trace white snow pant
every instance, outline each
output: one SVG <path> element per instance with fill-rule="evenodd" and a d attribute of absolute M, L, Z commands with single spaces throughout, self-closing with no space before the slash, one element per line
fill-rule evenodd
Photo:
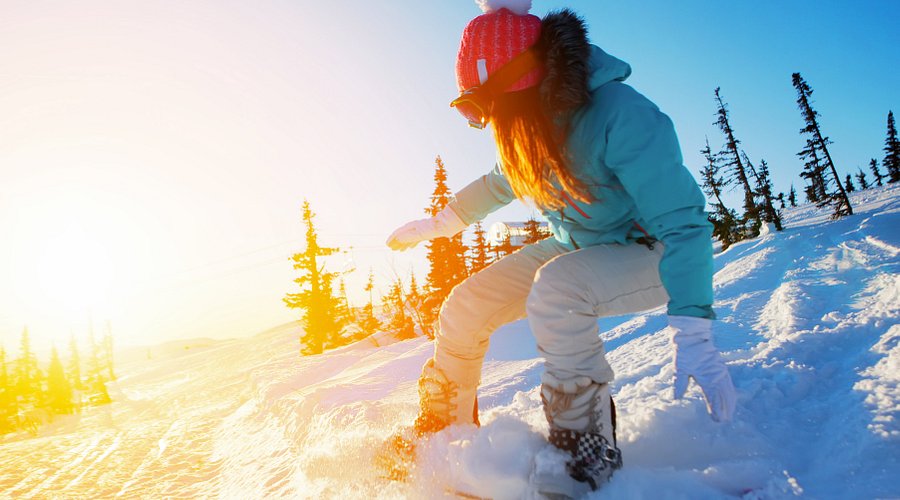
<path fill-rule="evenodd" d="M 574 376 L 586 376 L 599 383 L 606 383 L 614 378 L 598 333 L 597 318 L 638 312 L 661 306 L 669 300 L 660 280 L 658 268 L 664 246 L 657 242 L 652 250 L 641 244 L 595 246 L 572 251 L 553 238 L 548 238 L 508 255 L 468 278 L 453 289 L 441 308 L 435 345 L 435 365 L 450 379 L 464 387 L 478 386 L 484 356 L 488 348 L 490 335 L 502 325 L 525 317 L 526 312 L 540 352 L 545 357 L 545 369 L 562 380 Z"/>

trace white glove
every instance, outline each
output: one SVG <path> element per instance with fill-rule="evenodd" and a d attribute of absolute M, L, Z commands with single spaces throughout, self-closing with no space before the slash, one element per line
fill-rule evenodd
<path fill-rule="evenodd" d="M 448 206 L 431 218 L 416 220 L 403 225 L 392 233 L 387 240 L 387 245 L 394 250 L 406 250 L 415 246 L 420 242 L 440 237 L 450 237 L 454 236 L 466 228 L 467 224 L 462 221 L 453 209 Z"/>
<path fill-rule="evenodd" d="M 675 351 L 674 359 L 675 367 L 674 395 L 676 399 L 682 398 L 687 389 L 691 377 L 700 387 L 706 400 L 709 413 L 714 421 L 730 421 L 735 410 L 736 398 L 734 386 L 726 366 L 719 352 L 713 344 L 711 335 L 712 321 L 708 319 L 685 316 L 669 316 L 669 326 L 674 331 L 673 340 Z"/>

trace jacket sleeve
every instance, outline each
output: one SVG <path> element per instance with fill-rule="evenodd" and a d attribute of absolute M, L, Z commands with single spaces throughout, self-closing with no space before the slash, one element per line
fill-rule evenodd
<path fill-rule="evenodd" d="M 455 199 L 448 204 L 464 223 L 468 225 L 481 220 L 490 213 L 508 204 L 516 198 L 498 163 L 489 173 L 475 180 L 455 194 Z"/>
<path fill-rule="evenodd" d="M 606 129 L 605 163 L 617 176 L 635 203 L 640 216 L 647 224 L 646 230 L 660 240 L 666 246 L 659 268 L 661 280 L 669 295 L 668 311 L 670 315 L 694 316 L 714 319 L 712 278 L 713 274 L 712 226 L 707 217 L 705 198 L 695 180 L 685 166 L 672 122 L 654 104 L 628 87 L 623 86 L 624 93 L 613 107 Z"/>

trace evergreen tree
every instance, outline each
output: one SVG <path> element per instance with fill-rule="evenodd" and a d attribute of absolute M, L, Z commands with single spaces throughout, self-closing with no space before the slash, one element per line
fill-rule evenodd
<path fill-rule="evenodd" d="M 50 365 L 49 364 L 47 379 L 47 401 L 50 411 L 57 414 L 70 414 L 74 412 L 73 395 L 72 388 L 64 372 L 63 365 L 59 357 L 55 345 L 52 349 Z"/>
<path fill-rule="evenodd" d="M 103 348 L 100 342 L 96 342 L 93 326 L 93 320 L 89 325 L 88 339 L 90 351 L 90 356 L 88 359 L 88 371 L 86 375 L 87 385 L 87 392 L 90 394 L 89 399 L 90 404 L 98 405 L 107 404 L 111 402 L 106 385 L 107 380 L 106 377 L 108 371 L 105 366 Z"/>
<path fill-rule="evenodd" d="M 425 313 L 425 298 L 419 288 L 414 271 L 410 276 L 410 281 L 409 292 L 406 294 L 405 301 L 409 313 L 413 322 L 424 334 L 430 338 L 434 338 L 434 333 L 428 321 L 428 317 Z"/>
<path fill-rule="evenodd" d="M 106 327 L 106 331 L 103 338 L 103 360 L 107 373 L 107 379 L 111 381 L 117 380 L 114 369 L 114 349 L 111 323 L 107 320 Z"/>
<path fill-rule="evenodd" d="M 20 356 L 17 361 L 14 394 L 21 403 L 26 406 L 38 406 L 42 403 L 43 395 L 42 385 L 43 383 L 43 375 L 39 367 L 36 356 L 31 347 L 29 333 L 27 327 L 23 331 L 20 342 Z"/>
<path fill-rule="evenodd" d="M 789 194 L 788 199 L 791 207 L 797 207 L 796 192 L 794 187 L 792 183 Z"/>
<path fill-rule="evenodd" d="M 436 317 L 440 306 L 453 288 L 469 275 L 466 265 L 466 259 L 467 249 L 463 242 L 461 233 L 449 238 L 436 238 L 427 243 L 427 256 L 430 266 L 426 281 L 428 292 L 427 305 L 424 313 L 427 323 L 431 324 Z M 446 183 L 447 179 L 447 172 L 439 155 L 435 160 L 435 172 L 434 176 L 435 188 L 432 194 L 429 207 L 425 210 L 428 215 L 434 216 L 446 207 L 451 198 L 451 192 Z"/>
<path fill-rule="evenodd" d="M 809 183 L 805 188 L 806 199 L 811 203 L 818 203 L 827 198 L 826 183 L 824 175 L 825 169 L 819 159 L 817 151 L 813 146 L 812 140 L 807 140 L 807 147 L 797 155 L 806 160 L 804 164 L 804 169 L 800 174 L 801 178 L 806 179 Z"/>
<path fill-rule="evenodd" d="M 526 236 L 522 243 L 527 244 L 532 244 L 545 239 L 550 236 L 550 233 L 542 228 L 540 222 L 532 215 L 525 223 L 525 228 Z"/>
<path fill-rule="evenodd" d="M 779 201 L 780 205 L 780 209 L 782 209 L 782 210 L 786 208 L 785 196 L 783 192 L 779 192 L 779 194 L 777 198 L 775 198 Z"/>
<path fill-rule="evenodd" d="M 381 329 L 381 324 L 377 317 L 374 314 L 373 289 L 374 291 L 374 277 L 373 272 L 370 267 L 367 283 L 364 289 L 368 294 L 368 301 L 363 307 L 362 318 L 360 324 L 362 335 L 366 337 L 375 333 Z"/>
<path fill-rule="evenodd" d="M 398 277 L 392 284 L 389 292 L 385 298 L 385 308 L 388 312 L 388 329 L 394 333 L 395 337 L 401 340 L 409 339 L 415 337 L 414 324 L 412 319 L 407 313 L 402 282 Z"/>
<path fill-rule="evenodd" d="M 866 176 L 863 170 L 859 166 L 857 175 L 856 173 L 856 178 L 860 186 L 860 190 L 865 190 L 869 188 L 869 185 L 867 181 Z"/>
<path fill-rule="evenodd" d="M 875 181 L 877 186 L 882 186 L 884 177 L 878 168 L 878 163 L 876 159 L 872 158 L 869 165 L 874 177 L 875 177 Z"/>
<path fill-rule="evenodd" d="M 16 416 L 18 413 L 17 403 L 12 379 L 9 373 L 6 357 L 6 350 L 0 345 L 0 434 L 2 434 L 13 431 L 16 425 Z"/>
<path fill-rule="evenodd" d="M 81 394 L 86 388 L 82 379 L 81 368 L 81 361 L 74 333 L 71 333 L 70 338 L 69 360 L 67 371 L 69 379 L 69 384 L 73 392 L 73 405 L 76 410 L 80 410 L 81 404 Z"/>
<path fill-rule="evenodd" d="M 472 255 L 470 259 L 470 272 L 473 274 L 481 270 L 489 264 L 489 258 L 490 246 L 486 237 L 486 233 L 480 220 L 474 224 L 474 238 L 473 245 L 471 249 Z"/>
<path fill-rule="evenodd" d="M 855 191 L 855 187 L 853 183 L 852 182 L 852 178 L 851 174 L 848 173 L 846 176 L 845 183 L 845 188 L 848 193 Z"/>
<path fill-rule="evenodd" d="M 511 234 L 507 230 L 500 244 L 493 246 L 495 255 L 495 259 L 499 260 L 501 258 L 514 252 L 516 248 L 512 245 L 511 238 Z"/>
<path fill-rule="evenodd" d="M 707 138 L 706 145 L 701 151 L 707 161 L 700 173 L 703 181 L 702 186 L 706 195 L 713 198 L 714 202 L 710 203 L 713 209 L 708 218 L 713 225 L 713 236 L 722 243 L 722 250 L 726 249 L 734 243 L 742 238 L 742 234 L 739 228 L 737 217 L 733 210 L 726 207 L 721 198 L 722 191 L 726 185 L 719 175 L 721 164 L 717 155 L 712 152 Z"/>
<path fill-rule="evenodd" d="M 306 230 L 306 249 L 301 253 L 297 253 L 292 256 L 293 266 L 301 275 L 293 281 L 300 287 L 299 293 L 288 293 L 283 300 L 288 308 L 301 309 L 301 321 L 306 329 L 301 337 L 301 353 L 305 355 L 321 354 L 325 348 L 340 343 L 340 329 L 336 319 L 338 302 L 333 293 L 332 284 L 337 273 L 325 271 L 324 266 L 319 264 L 319 258 L 334 254 L 339 249 L 320 246 L 313 220 L 315 216 L 311 209 L 308 201 L 304 200 L 302 207 L 302 220 Z"/>
<path fill-rule="evenodd" d="M 757 191 L 762 198 L 761 211 L 764 220 L 769 223 L 773 223 L 777 231 L 782 231 L 782 225 L 781 217 L 774 205 L 773 193 L 773 187 L 771 182 L 769 169 L 765 160 L 760 160 L 760 168 L 756 175 L 757 183 Z"/>
<path fill-rule="evenodd" d="M 833 183 L 836 187 L 836 191 L 827 193 L 826 198 L 819 201 L 820 206 L 834 202 L 835 209 L 832 217 L 837 218 L 854 214 L 846 191 L 840 179 L 827 147 L 832 142 L 822 134 L 818 121 L 819 113 L 812 109 L 810 98 L 813 91 L 803 79 L 799 73 L 793 73 L 792 82 L 798 94 L 797 103 L 806 123 L 805 127 L 801 130 L 801 134 L 808 134 L 807 148 L 799 153 L 802 159 L 810 155 L 809 151 L 817 151 L 821 153 L 818 157 L 823 159 L 825 169 L 831 171 Z"/>
<path fill-rule="evenodd" d="M 717 155 L 725 161 L 722 167 L 732 176 L 725 181 L 726 185 L 737 181 L 744 191 L 743 205 L 744 213 L 742 222 L 745 228 L 747 238 L 758 235 L 762 220 L 755 199 L 755 194 L 751 187 L 747 167 L 742 161 L 738 146 L 740 142 L 735 136 L 734 131 L 730 124 L 728 109 L 720 94 L 720 88 L 716 87 L 715 92 L 715 97 L 717 104 L 717 121 L 713 123 L 717 125 L 726 137 L 725 149 Z"/>
<path fill-rule="evenodd" d="M 886 168 L 889 183 L 900 181 L 900 141 L 898 139 L 893 112 L 889 110 L 887 121 L 887 132 L 884 149 L 885 153 L 885 157 L 882 161 L 882 165 Z"/>

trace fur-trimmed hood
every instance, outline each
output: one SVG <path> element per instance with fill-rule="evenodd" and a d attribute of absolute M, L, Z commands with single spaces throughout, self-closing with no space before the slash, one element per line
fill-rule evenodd
<path fill-rule="evenodd" d="M 590 101 L 592 91 L 611 81 L 624 81 L 631 73 L 630 65 L 606 53 L 600 48 L 589 43 L 585 22 L 568 8 L 548 14 L 542 19 L 541 36 L 537 44 L 545 62 L 546 74 L 540 88 L 542 99 L 546 108 L 560 114 L 575 110 Z"/>

